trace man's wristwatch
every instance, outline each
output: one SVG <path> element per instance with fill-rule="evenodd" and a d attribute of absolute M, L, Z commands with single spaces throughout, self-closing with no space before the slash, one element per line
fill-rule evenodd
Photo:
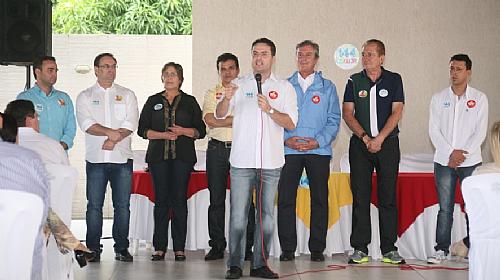
<path fill-rule="evenodd" d="M 271 108 L 268 113 L 269 115 L 270 113 L 270 115 L 274 113 L 276 111 L 272 108 Z"/>

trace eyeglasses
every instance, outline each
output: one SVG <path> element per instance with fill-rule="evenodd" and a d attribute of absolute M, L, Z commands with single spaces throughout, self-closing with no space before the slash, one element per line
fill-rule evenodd
<path fill-rule="evenodd" d="M 110 69 L 116 69 L 119 67 L 115 64 L 111 65 L 105 64 L 103 65 L 98 66 L 98 68 L 109 70 Z"/>
<path fill-rule="evenodd" d="M 165 72 L 163 75 L 163 77 L 167 78 L 170 77 L 176 77 L 179 75 L 175 72 Z"/>

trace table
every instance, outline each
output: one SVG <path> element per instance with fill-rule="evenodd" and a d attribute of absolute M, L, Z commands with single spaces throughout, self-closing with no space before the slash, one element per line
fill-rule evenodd
<path fill-rule="evenodd" d="M 398 223 L 398 240 L 396 244 L 402 256 L 409 259 L 420 259 L 424 260 L 433 252 L 438 206 L 437 195 L 434 184 L 434 177 L 432 173 L 400 173 L 398 177 L 397 189 Z M 351 229 L 352 195 L 350 189 L 350 182 L 349 173 L 341 173 L 335 172 L 330 174 L 329 183 L 329 217 L 326 254 L 341 253 L 351 250 L 349 240 Z M 207 187 L 206 172 L 193 172 L 188 187 L 188 229 L 186 245 L 187 250 L 209 249 L 208 220 L 209 193 Z M 152 241 L 154 195 L 152 189 L 151 178 L 149 174 L 143 171 L 134 171 L 131 201 L 131 220 L 129 237 L 136 245 L 138 239 Z M 297 253 L 309 253 L 308 249 L 310 205 L 308 183 L 304 183 L 299 186 L 297 198 Z M 379 233 L 376 188 L 376 174 L 372 177 L 373 185 L 371 211 L 372 229 L 372 241 L 369 247 L 369 254 L 375 259 L 381 258 Z M 452 241 L 458 240 L 466 235 L 464 213 L 460 211 L 463 204 L 460 188 L 457 188 L 452 235 Z M 275 230 L 270 255 L 279 256 L 281 252 L 279 245 L 277 230 Z M 226 237 L 228 229 L 229 211 L 226 211 Z M 229 192 L 226 201 L 226 209 L 229 209 Z M 277 209 L 274 216 L 277 218 Z"/>

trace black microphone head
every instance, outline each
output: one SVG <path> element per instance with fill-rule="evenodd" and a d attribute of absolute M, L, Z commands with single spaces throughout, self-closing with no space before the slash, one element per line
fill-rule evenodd
<path fill-rule="evenodd" d="M 260 73 L 256 73 L 255 76 L 255 78 L 257 82 L 261 82 L 262 78 L 261 74 Z"/>

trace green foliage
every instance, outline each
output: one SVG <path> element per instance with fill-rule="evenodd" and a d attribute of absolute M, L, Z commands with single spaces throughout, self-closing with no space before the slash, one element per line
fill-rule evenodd
<path fill-rule="evenodd" d="M 58 0 L 53 2 L 52 27 L 53 33 L 66 34 L 161 34 L 184 35 L 192 34 L 192 0 Z"/>

